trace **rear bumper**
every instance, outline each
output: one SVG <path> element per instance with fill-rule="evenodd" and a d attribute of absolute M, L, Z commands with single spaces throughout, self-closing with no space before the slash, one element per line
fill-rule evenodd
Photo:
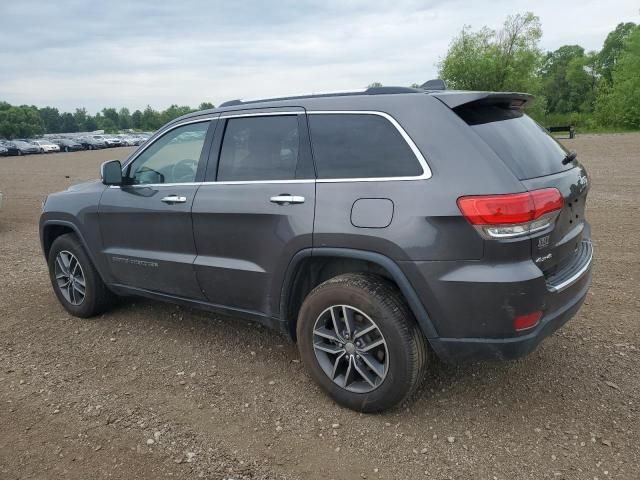
<path fill-rule="evenodd" d="M 547 278 L 531 259 L 521 261 L 500 263 L 468 262 L 426 262 L 404 263 L 405 271 L 428 312 L 436 334 L 428 335 L 430 344 L 437 355 L 445 361 L 456 361 L 466 359 L 512 359 L 526 355 L 535 349 L 541 341 L 563 325 L 577 313 L 587 294 L 591 283 L 592 251 L 591 241 L 587 238 L 578 250 L 573 262 L 556 275 Z M 544 312 L 540 322 L 532 329 L 521 332 L 514 330 L 514 318 L 539 311 Z"/>
<path fill-rule="evenodd" d="M 547 337 L 560 328 L 577 313 L 585 299 L 591 283 L 591 273 L 590 268 L 580 280 L 581 287 L 562 307 L 543 317 L 541 321 L 533 330 L 526 334 L 518 337 L 502 338 L 435 338 L 429 340 L 433 349 L 440 359 L 451 362 L 466 360 L 497 359 L 506 360 L 519 358 L 527 355 L 536 349 L 539 344 Z"/>

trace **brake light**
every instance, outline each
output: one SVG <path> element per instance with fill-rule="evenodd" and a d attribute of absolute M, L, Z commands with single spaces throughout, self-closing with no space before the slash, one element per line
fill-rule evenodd
<path fill-rule="evenodd" d="M 457 202 L 459 208 L 467 220 L 479 230 L 483 236 L 490 238 L 505 238 L 526 235 L 549 227 L 553 222 L 563 207 L 564 201 L 562 196 L 557 188 L 547 188 L 529 192 L 510 194 L 460 197 Z"/>
<path fill-rule="evenodd" d="M 524 315 L 519 316 L 514 319 L 514 330 L 519 331 L 527 330 L 536 326 L 539 322 L 543 314 L 543 311 L 537 311 L 532 313 Z"/>

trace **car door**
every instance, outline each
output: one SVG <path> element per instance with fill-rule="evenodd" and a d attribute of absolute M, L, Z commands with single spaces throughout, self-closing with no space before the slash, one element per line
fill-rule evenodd
<path fill-rule="evenodd" d="M 117 284 L 193 299 L 202 299 L 203 295 L 199 287 L 193 267 L 196 255 L 191 216 L 191 209 L 198 187 L 204 176 L 211 141 L 216 125 L 215 118 L 201 118 L 170 126 L 142 149 L 123 167 L 124 185 L 106 189 L 101 199 L 99 210 L 99 219 L 105 257 L 113 278 Z"/>
<path fill-rule="evenodd" d="M 222 113 L 212 148 L 217 154 L 207 169 L 207 180 L 197 192 L 192 211 L 197 255 L 194 266 L 202 289 L 211 303 L 262 316 L 274 316 L 278 312 L 282 279 L 292 256 L 301 249 L 311 248 L 315 200 L 315 179 L 304 110 L 300 108 L 286 108 Z"/>

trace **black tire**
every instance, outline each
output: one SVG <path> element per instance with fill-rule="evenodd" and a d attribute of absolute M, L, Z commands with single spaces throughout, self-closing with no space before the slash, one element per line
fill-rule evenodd
<path fill-rule="evenodd" d="M 21 150 L 18 150 L 17 153 L 18 156 L 22 156 L 23 154 Z"/>
<path fill-rule="evenodd" d="M 366 412 L 377 412 L 399 405 L 412 395 L 423 379 L 428 360 L 426 339 L 420 330 L 411 312 L 398 289 L 392 283 L 381 277 L 369 274 L 343 274 L 326 281 L 314 289 L 305 299 L 299 313 L 297 325 L 297 338 L 299 350 L 303 361 L 312 377 L 338 404 L 357 411 Z M 385 376 L 373 390 L 363 393 L 351 391 L 333 381 L 323 369 L 316 355 L 314 345 L 314 328 L 319 317 L 331 306 L 348 305 L 367 315 L 372 322 L 376 325 L 386 344 L 388 355 L 388 363 Z"/>
<path fill-rule="evenodd" d="M 94 148 L 91 144 L 88 146 L 88 150 L 93 150 Z"/>
<path fill-rule="evenodd" d="M 64 151 L 68 153 L 70 151 L 69 148 L 70 147 L 64 147 Z"/>
<path fill-rule="evenodd" d="M 54 241 L 49 252 L 48 263 L 50 278 L 54 292 L 62 305 L 70 314 L 77 317 L 86 318 L 97 315 L 105 311 L 113 304 L 114 298 L 113 294 L 109 291 L 83 248 L 76 235 L 72 234 L 58 236 Z M 56 260 L 60 252 L 69 252 L 76 258 L 81 268 L 85 284 L 84 298 L 81 303 L 75 305 L 66 298 L 56 278 Z"/>

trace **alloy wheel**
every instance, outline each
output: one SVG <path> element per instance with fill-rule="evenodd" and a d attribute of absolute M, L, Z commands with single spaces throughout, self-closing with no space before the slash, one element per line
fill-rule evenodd
<path fill-rule="evenodd" d="M 82 267 L 76 257 L 69 251 L 63 250 L 58 253 L 55 262 L 55 277 L 60 291 L 65 299 L 72 305 L 77 306 L 82 304 L 85 298 L 86 292 L 86 281 Z"/>
<path fill-rule="evenodd" d="M 316 358 L 324 373 L 336 384 L 346 390 L 357 393 L 369 393 L 381 385 L 387 375 L 389 364 L 389 355 L 385 338 L 376 323 L 366 314 L 357 308 L 346 305 L 334 305 L 323 311 L 316 320 L 313 331 L 313 345 Z"/>

